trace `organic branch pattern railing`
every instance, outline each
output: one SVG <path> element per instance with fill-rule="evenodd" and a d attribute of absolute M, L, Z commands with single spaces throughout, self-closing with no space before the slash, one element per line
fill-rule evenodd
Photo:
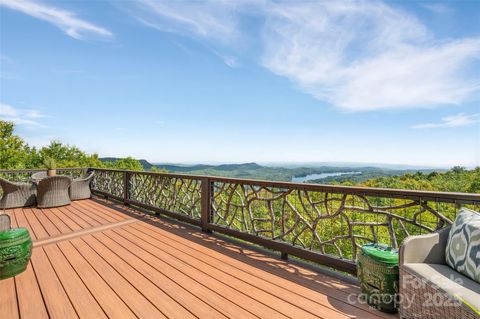
<path fill-rule="evenodd" d="M 438 202 L 424 199 L 394 198 L 367 196 L 360 193 L 352 194 L 310 190 L 303 189 L 299 186 L 288 188 L 232 182 L 214 182 L 212 223 L 272 240 L 284 242 L 300 248 L 315 251 L 345 259 L 355 260 L 358 248 L 366 242 L 382 242 L 397 248 L 405 236 L 431 232 L 450 224 L 455 217 L 458 207 L 453 203 Z"/>
<path fill-rule="evenodd" d="M 201 215 L 201 180 L 193 178 L 172 177 L 161 175 L 155 175 L 147 173 L 136 173 L 129 176 L 129 199 L 134 201 L 175 213 L 184 215 L 194 219 L 200 219 Z"/>
<path fill-rule="evenodd" d="M 92 189 L 105 193 L 118 198 L 123 198 L 124 194 L 124 179 L 125 173 L 120 171 L 104 170 L 95 170 L 94 178 L 91 185 Z"/>

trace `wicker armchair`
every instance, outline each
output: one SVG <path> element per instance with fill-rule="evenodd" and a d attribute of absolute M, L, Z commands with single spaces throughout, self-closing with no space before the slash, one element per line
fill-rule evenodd
<path fill-rule="evenodd" d="M 480 315 L 475 309 L 480 309 L 480 284 L 460 274 L 446 264 L 445 252 L 450 226 L 435 233 L 418 236 L 411 236 L 405 239 L 400 249 L 400 294 L 402 298 L 399 310 L 401 319 L 420 318 L 436 319 L 445 318 L 479 319 Z"/>
<path fill-rule="evenodd" d="M 35 204 L 36 200 L 36 195 L 35 186 L 31 184 L 27 183 L 15 183 L 7 180 L 3 178 L 0 178 L 0 185 L 3 191 L 3 195 L 0 201 L 0 209 L 4 209 L 20 207 L 30 206 Z"/>
<path fill-rule="evenodd" d="M 72 201 L 91 198 L 91 193 L 90 184 L 94 176 L 94 172 L 90 172 L 89 174 L 82 178 L 74 179 L 70 187 L 70 198 Z"/>
<path fill-rule="evenodd" d="M 37 172 L 31 175 L 31 181 L 38 184 L 39 181 L 47 177 L 47 172 L 43 171 L 39 171 L 41 172 Z"/>
<path fill-rule="evenodd" d="M 67 205 L 71 203 L 69 192 L 69 188 L 72 182 L 72 178 L 65 176 L 54 176 L 50 177 L 43 178 L 38 184 L 37 189 L 37 207 L 41 208 L 45 208 L 61 206 Z"/>

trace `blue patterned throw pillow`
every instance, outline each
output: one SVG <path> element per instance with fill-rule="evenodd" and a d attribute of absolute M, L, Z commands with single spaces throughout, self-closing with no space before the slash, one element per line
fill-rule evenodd
<path fill-rule="evenodd" d="M 458 214 L 451 228 L 446 249 L 446 260 L 448 265 L 460 273 L 480 283 L 480 213 L 468 209 L 462 208 Z"/>

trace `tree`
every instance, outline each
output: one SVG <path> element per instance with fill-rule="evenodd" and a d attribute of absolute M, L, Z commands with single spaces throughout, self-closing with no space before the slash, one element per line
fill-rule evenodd
<path fill-rule="evenodd" d="M 141 171 L 145 170 L 141 163 L 137 160 L 131 157 L 127 157 L 115 161 L 113 162 L 104 162 L 103 164 L 108 167 L 111 168 L 125 170 L 130 170 Z"/>
<path fill-rule="evenodd" d="M 14 123 L 0 120 L 0 169 L 13 169 L 26 168 L 26 164 L 29 153 L 29 149 L 25 142 L 18 136 L 14 134 Z"/>
<path fill-rule="evenodd" d="M 98 155 L 96 154 L 89 155 L 82 151 L 78 148 L 74 146 L 62 144 L 61 142 L 57 141 L 52 141 L 48 146 L 44 147 L 39 150 L 37 160 L 40 161 L 35 163 L 36 167 L 40 167 L 43 162 L 45 158 L 53 158 L 57 163 L 58 167 L 103 167 L 102 162 L 98 159 Z"/>

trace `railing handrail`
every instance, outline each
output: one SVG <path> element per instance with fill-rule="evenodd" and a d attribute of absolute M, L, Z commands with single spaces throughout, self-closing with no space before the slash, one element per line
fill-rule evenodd
<path fill-rule="evenodd" d="M 433 191 L 381 188 L 322 184 L 302 183 L 249 179 L 233 178 L 217 176 L 199 175 L 195 175 L 179 173 L 168 173 L 158 172 L 129 170 L 91 167 L 85 168 L 59 168 L 56 170 L 70 171 L 68 170 L 90 169 L 100 171 L 106 171 L 122 173 L 140 174 L 169 177 L 173 178 L 202 179 L 208 178 L 211 182 L 221 182 L 266 187 L 290 188 L 297 190 L 303 190 L 357 195 L 372 196 L 376 196 L 401 199 L 426 200 L 464 204 L 480 204 L 480 194 L 476 193 L 447 192 Z M 19 173 L 26 173 L 34 171 L 42 171 L 46 169 L 18 169 L 13 170 L 0 170 L 0 173 L 6 173 L 10 172 Z"/>

